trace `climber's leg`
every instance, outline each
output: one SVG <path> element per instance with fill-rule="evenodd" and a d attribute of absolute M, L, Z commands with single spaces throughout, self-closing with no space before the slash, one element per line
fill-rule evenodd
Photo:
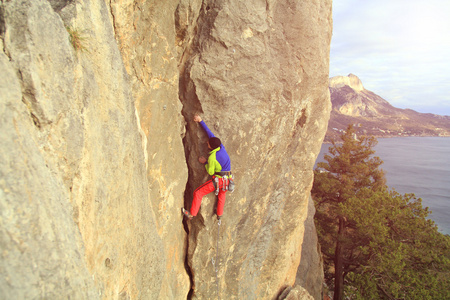
<path fill-rule="evenodd" d="M 193 194 L 193 199 L 191 208 L 190 212 L 192 216 L 196 216 L 199 210 L 203 196 L 214 191 L 214 185 L 212 181 L 213 180 L 209 180 L 195 190 Z"/>
<path fill-rule="evenodd" d="M 223 185 L 220 185 L 220 190 L 218 195 L 217 212 L 217 216 L 222 216 L 225 202 L 226 198 L 226 191 L 223 191 L 221 187 Z"/>

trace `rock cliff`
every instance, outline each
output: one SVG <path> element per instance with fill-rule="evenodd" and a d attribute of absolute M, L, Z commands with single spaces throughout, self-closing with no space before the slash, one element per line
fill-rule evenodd
<path fill-rule="evenodd" d="M 221 298 L 240 299 L 309 298 L 303 287 L 316 299 L 320 298 L 322 272 L 313 223 L 309 194 L 312 182 L 312 169 L 326 130 L 330 109 L 328 85 L 329 46 L 331 35 L 331 1 L 308 0 L 222 1 L 179 0 L 157 1 L 120 0 L 13 0 L 0 2 L 0 107 L 1 111 L 0 198 L 1 291 L 4 298 L 147 299 Z M 236 191 L 228 196 L 219 233 L 214 213 L 214 194 L 204 198 L 200 214 L 192 221 L 183 221 L 179 208 L 190 205 L 193 190 L 206 179 L 204 167 L 197 162 L 198 155 L 207 155 L 206 136 L 191 119 L 198 112 L 227 147 L 238 186 Z M 70 36 L 80 44 L 77 51 L 70 40 Z"/>
<path fill-rule="evenodd" d="M 356 92 L 360 92 L 365 90 L 361 81 L 357 76 L 353 74 L 349 74 L 348 76 L 337 76 L 330 78 L 329 85 L 333 88 L 341 88 L 347 86 L 351 88 Z"/>

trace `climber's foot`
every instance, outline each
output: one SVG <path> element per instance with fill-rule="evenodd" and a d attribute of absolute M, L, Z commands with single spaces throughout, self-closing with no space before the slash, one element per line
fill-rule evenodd
<path fill-rule="evenodd" d="M 188 211 L 183 208 L 182 207 L 182 212 L 185 217 L 190 220 L 195 216 L 193 216 L 191 215 L 189 211 Z"/>

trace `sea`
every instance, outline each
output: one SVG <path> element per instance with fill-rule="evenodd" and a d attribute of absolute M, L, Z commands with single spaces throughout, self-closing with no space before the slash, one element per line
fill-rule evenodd
<path fill-rule="evenodd" d="M 418 198 L 422 198 L 422 207 L 428 207 L 433 212 L 428 216 L 438 225 L 438 231 L 444 234 L 450 235 L 450 137 L 396 137 L 394 138 L 379 138 L 378 143 L 374 148 L 375 152 L 374 156 L 380 157 L 384 162 L 381 166 L 385 173 L 388 187 L 402 194 L 409 193 L 413 193 Z M 320 153 L 316 162 L 324 161 L 324 155 L 328 153 L 328 149 L 332 144 L 323 144 Z"/>

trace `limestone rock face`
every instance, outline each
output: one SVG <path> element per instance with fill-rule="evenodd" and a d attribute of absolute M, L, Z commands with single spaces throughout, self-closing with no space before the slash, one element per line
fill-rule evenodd
<path fill-rule="evenodd" d="M 178 97 L 178 89 L 179 81 L 177 35 L 174 16 L 180 1 L 120 1 L 112 0 L 110 6 L 112 23 L 127 72 L 131 78 L 132 92 L 140 122 L 140 126 L 144 137 L 149 191 L 149 198 L 156 221 L 154 229 L 162 240 L 163 250 L 159 255 L 164 263 L 164 269 L 160 275 L 161 285 L 158 299 L 175 299 L 186 298 L 190 288 L 190 280 L 185 268 L 186 233 L 182 225 L 181 208 L 184 203 L 184 195 L 188 174 L 186 161 L 182 139 L 185 132 L 185 123 L 181 111 L 182 107 Z M 193 0 L 191 9 L 199 10 Z"/>
<path fill-rule="evenodd" d="M 62 176 L 56 176 L 48 165 L 47 158 L 41 151 L 40 134 L 22 97 L 21 85 L 15 69 L 3 51 L 0 55 L 0 96 L 1 127 L 0 136 L 0 218 L 0 271 L 1 275 L 0 288 L 3 299 L 71 298 L 78 299 L 96 299 L 101 297 L 88 270 L 83 251 L 81 234 L 73 220 L 73 210 L 70 204 L 70 195 L 62 180 Z"/>
<path fill-rule="evenodd" d="M 279 300 L 305 300 L 322 299 L 320 298 L 313 298 L 303 287 L 299 286 L 295 286 L 294 288 L 286 288 L 283 292 L 278 299 Z"/>
<path fill-rule="evenodd" d="M 92 299 L 210 299 L 219 296 L 225 299 L 275 299 L 281 295 L 292 297 L 309 297 L 300 285 L 316 298 L 321 269 L 309 204 L 314 162 L 320 150 L 330 112 L 328 81 L 329 47 L 331 36 L 331 0 L 292 1 L 172 0 L 159 1 L 123 0 L 98 1 L 88 0 L 12 0 L 0 2 L 0 136 L 0 267 L 2 296 L 8 299 L 53 298 Z M 234 194 L 228 194 L 220 232 L 214 214 L 215 195 L 205 196 L 199 216 L 191 222 L 183 222 L 180 207 L 190 207 L 193 190 L 207 179 L 204 167 L 198 163 L 198 156 L 208 154 L 205 134 L 192 119 L 198 112 L 227 147 L 238 186 Z M 70 41 L 69 32 L 80 41 L 81 49 L 75 50 Z"/>
<path fill-rule="evenodd" d="M 180 78 L 180 98 L 183 104 L 183 113 L 188 121 L 185 145 L 190 171 L 186 203 L 190 205 L 192 191 L 207 179 L 204 168 L 197 160 L 198 156 L 207 154 L 205 133 L 192 119 L 194 113 L 201 113 L 208 126 L 222 141 L 231 157 L 233 170 L 238 186 L 234 194 L 228 194 L 219 234 L 214 209 L 215 204 L 214 193 L 204 198 L 199 216 L 189 223 L 189 242 L 188 263 L 191 269 L 194 284 L 192 294 L 194 298 L 205 299 L 219 296 L 229 299 L 270 299 L 280 294 L 284 287 L 294 285 L 301 254 L 302 238 L 305 233 L 305 219 L 307 215 L 309 194 L 313 178 L 312 169 L 323 138 L 330 109 L 328 82 L 329 43 L 331 35 L 331 1 L 224 1 L 206 2 L 200 14 L 197 31 Z M 218 282 L 211 262 L 218 251 Z"/>
<path fill-rule="evenodd" d="M 314 299 L 323 299 L 322 290 L 324 279 L 323 261 L 321 255 L 320 247 L 314 221 L 315 208 L 311 196 L 309 199 L 307 217 L 305 220 L 305 232 L 302 241 L 302 245 L 301 254 L 302 258 L 296 276 L 296 285 L 305 288 Z"/>
<path fill-rule="evenodd" d="M 6 299 L 51 298 L 93 299 L 98 298 L 158 298 L 166 268 L 167 257 L 162 240 L 156 229 L 156 221 L 149 198 L 149 187 L 141 136 L 129 78 L 116 43 L 107 7 L 103 1 L 78 1 L 60 9 L 70 9 L 66 24 L 46 0 L 1 2 L 4 27 L 2 34 L 1 77 L 2 140 L 0 193 L 1 235 L 2 249 L 0 267 L 2 277 L 0 289 Z M 76 52 L 69 41 L 69 36 L 65 25 L 79 32 L 86 50 Z"/>

